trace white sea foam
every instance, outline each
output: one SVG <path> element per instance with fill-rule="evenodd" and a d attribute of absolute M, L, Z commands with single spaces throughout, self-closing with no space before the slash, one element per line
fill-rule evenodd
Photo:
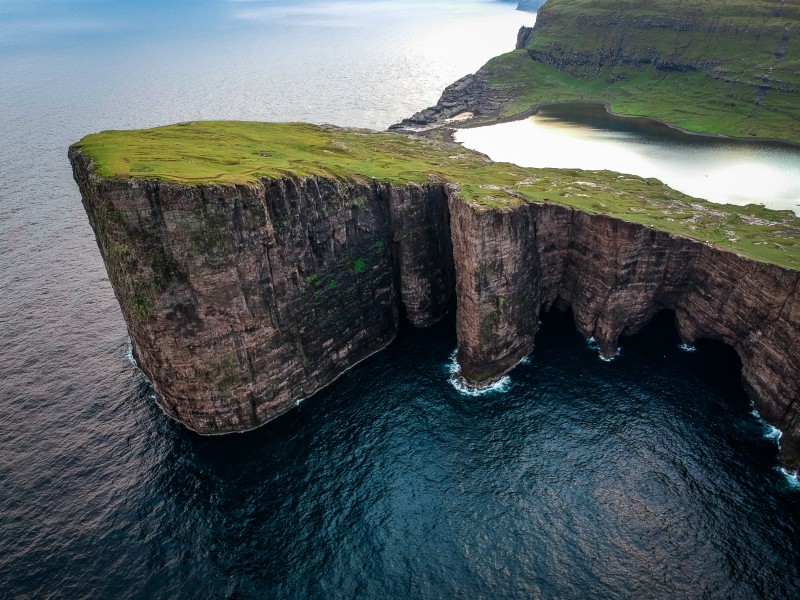
<path fill-rule="evenodd" d="M 607 362 L 611 362 L 621 355 L 621 348 L 618 347 L 614 353 L 613 355 L 607 357 L 599 353 L 599 357 L 601 361 Z"/>
<path fill-rule="evenodd" d="M 779 429 L 768 423 L 763 419 L 754 407 L 751 413 L 759 422 L 763 426 L 764 430 L 764 435 L 766 438 L 775 440 L 780 447 L 780 440 L 782 436 L 782 433 Z"/>
<path fill-rule="evenodd" d="M 782 436 L 782 432 L 775 427 L 769 424 L 763 419 L 754 407 L 751 413 L 760 423 L 764 427 L 765 437 L 775 440 L 776 443 L 780 449 L 780 440 Z M 789 471 L 782 466 L 776 466 L 775 468 L 781 472 L 786 478 L 790 486 L 796 488 L 800 489 L 800 482 L 798 479 L 798 471 Z"/>
<path fill-rule="evenodd" d="M 456 349 L 451 355 L 447 366 L 447 370 L 450 375 L 448 379 L 449 383 L 458 391 L 463 394 L 473 396 L 478 396 L 490 393 L 502 393 L 510 390 L 511 379 L 508 375 L 504 376 L 490 385 L 482 387 L 476 387 L 467 383 L 465 379 L 461 374 L 459 365 L 456 359 L 457 353 Z"/>
<path fill-rule="evenodd" d="M 479 396 L 491 393 L 501 393 L 506 392 L 510 388 L 511 380 L 509 376 L 505 376 L 488 386 L 478 388 L 470 386 L 460 374 L 451 376 L 449 381 L 454 388 L 461 393 L 472 396 Z"/>
<path fill-rule="evenodd" d="M 774 439 L 779 442 L 782 436 L 782 432 L 778 429 L 772 425 L 766 424 L 767 430 L 766 437 L 771 438 L 769 439 Z"/>
<path fill-rule="evenodd" d="M 679 345 L 679 349 L 686 352 L 696 352 L 697 350 L 698 349 L 694 346 L 688 344 L 684 342 Z"/>
<path fill-rule="evenodd" d="M 800 481 L 798 478 L 798 472 L 794 471 L 789 471 L 782 467 L 778 467 L 778 469 L 786 478 L 789 483 L 792 487 L 800 489 Z"/>
<path fill-rule="evenodd" d="M 128 338 L 128 341 L 126 357 L 132 365 L 138 368 L 138 365 L 135 359 L 133 352 L 133 347 L 130 338 Z"/>
<path fill-rule="evenodd" d="M 611 362 L 618 357 L 621 353 L 621 348 L 617 347 L 616 351 L 610 356 L 604 356 L 601 352 L 599 346 L 596 341 L 594 337 L 591 337 L 586 340 L 587 346 L 593 350 L 598 351 L 599 358 L 604 362 Z"/>

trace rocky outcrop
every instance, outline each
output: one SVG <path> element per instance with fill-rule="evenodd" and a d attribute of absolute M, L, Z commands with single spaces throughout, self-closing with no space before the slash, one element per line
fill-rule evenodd
<path fill-rule="evenodd" d="M 674 310 L 679 334 L 690 345 L 703 338 L 722 341 L 735 349 L 743 364 L 742 378 L 761 415 L 786 433 L 782 450 L 793 463 L 800 454 L 800 356 L 795 349 L 800 340 L 800 273 L 753 261 L 696 241 L 620 220 L 550 204 L 528 204 L 512 209 L 488 211 L 451 198 L 452 232 L 457 277 L 459 362 L 466 381 L 485 383 L 501 376 L 531 351 L 540 310 L 554 306 L 571 307 L 577 328 L 585 338 L 594 338 L 603 357 L 611 358 L 617 351 L 619 337 L 639 331 L 659 310 Z"/>
<path fill-rule="evenodd" d="M 202 434 L 249 430 L 276 417 L 339 376 L 345 370 L 387 345 L 397 333 L 402 310 L 414 325 L 427 325 L 441 318 L 451 304 L 454 278 L 447 203 L 449 188 L 441 184 L 393 186 L 377 183 L 366 185 L 311 177 L 261 181 L 251 185 L 181 185 L 151 181 L 102 179 L 94 175 L 92 163 L 74 148 L 70 154 L 76 179 L 128 329 L 138 365 L 153 383 L 160 404 L 169 415 Z"/>
<path fill-rule="evenodd" d="M 513 98 L 516 90 L 491 85 L 490 78 L 484 68 L 474 74 L 469 74 L 456 81 L 445 89 L 436 105 L 424 109 L 398 123 L 391 125 L 388 129 L 414 132 L 418 132 L 443 125 L 458 115 L 470 113 L 476 118 L 496 117 Z M 515 50 L 525 49 L 535 28 L 523 26 L 518 31 Z M 545 0 L 519 1 L 518 10 L 536 12 Z"/>
<path fill-rule="evenodd" d="M 515 50 L 523 50 L 526 46 L 530 40 L 530 38 L 534 31 L 533 27 L 522 26 L 519 30 L 517 35 L 517 39 L 515 47 Z"/>
<path fill-rule="evenodd" d="M 464 113 L 472 113 L 476 116 L 496 114 L 509 99 L 504 91 L 490 86 L 486 77 L 480 74 L 470 74 L 458 80 L 446 88 L 435 106 L 427 108 L 396 124 L 390 125 L 389 130 L 400 130 L 417 131 L 422 130 L 434 124 L 440 123 Z"/>

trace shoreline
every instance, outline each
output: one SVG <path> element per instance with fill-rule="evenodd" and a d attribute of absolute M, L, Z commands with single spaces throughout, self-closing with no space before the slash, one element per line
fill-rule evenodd
<path fill-rule="evenodd" d="M 435 131 L 443 131 L 443 141 L 458 143 L 454 136 L 455 131 L 459 129 L 469 129 L 496 125 L 523 120 L 535 115 L 544 107 L 572 105 L 584 106 L 599 105 L 611 116 L 623 119 L 645 120 L 671 129 L 687 136 L 698 137 L 745 143 L 765 144 L 787 149 L 800 149 L 800 143 L 776 138 L 752 137 L 740 137 L 717 133 L 692 131 L 683 128 L 673 123 L 648 116 L 619 113 L 612 111 L 609 103 L 596 101 L 572 101 L 568 102 L 546 102 L 536 103 L 526 110 L 509 116 L 499 117 L 486 121 L 482 121 L 471 118 L 460 121 L 458 127 L 454 127 L 452 122 L 446 122 L 418 132 L 412 132 L 418 135 L 425 135 Z"/>

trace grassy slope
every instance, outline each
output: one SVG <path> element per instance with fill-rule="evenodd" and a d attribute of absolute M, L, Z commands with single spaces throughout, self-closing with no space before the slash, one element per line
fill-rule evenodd
<path fill-rule="evenodd" d="M 505 117 L 524 111 L 537 102 L 594 101 L 608 103 L 616 113 L 652 117 L 692 131 L 723 134 L 740 137 L 761 137 L 800 142 L 800 51 L 795 36 L 800 35 L 800 4 L 795 0 L 786 0 L 778 10 L 779 0 L 549 0 L 539 15 L 537 26 L 524 49 L 496 57 L 482 69 L 494 86 L 509 89 L 514 100 L 504 110 Z M 681 72 L 657 68 L 653 62 L 689 66 L 697 71 Z"/>
<path fill-rule="evenodd" d="M 368 181 L 372 179 L 394 183 L 423 182 L 433 179 L 458 184 L 461 198 L 477 206 L 500 209 L 526 202 L 551 202 L 574 207 L 589 213 L 603 214 L 708 242 L 757 260 L 800 270 L 800 219 L 787 211 L 773 211 L 754 205 L 743 207 L 714 204 L 686 196 L 654 180 L 604 171 L 528 169 L 505 163 L 493 163 L 479 154 L 455 145 L 404 135 L 318 127 L 313 125 L 240 122 L 197 122 L 136 131 L 108 131 L 88 136 L 74 145 L 93 160 L 97 175 L 106 178 L 153 179 L 181 184 L 247 184 L 266 177 L 321 175 L 346 180 Z"/>

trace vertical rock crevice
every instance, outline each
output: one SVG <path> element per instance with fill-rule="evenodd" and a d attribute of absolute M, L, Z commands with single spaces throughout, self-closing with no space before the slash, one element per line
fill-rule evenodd
<path fill-rule="evenodd" d="M 450 214 L 447 201 L 452 191 L 445 185 L 434 182 L 422 185 L 391 186 L 388 191 L 390 218 L 392 233 L 392 250 L 394 255 L 402 309 L 409 322 L 416 327 L 429 326 L 442 318 L 452 304 L 454 288 L 454 266 L 450 230 Z"/>

